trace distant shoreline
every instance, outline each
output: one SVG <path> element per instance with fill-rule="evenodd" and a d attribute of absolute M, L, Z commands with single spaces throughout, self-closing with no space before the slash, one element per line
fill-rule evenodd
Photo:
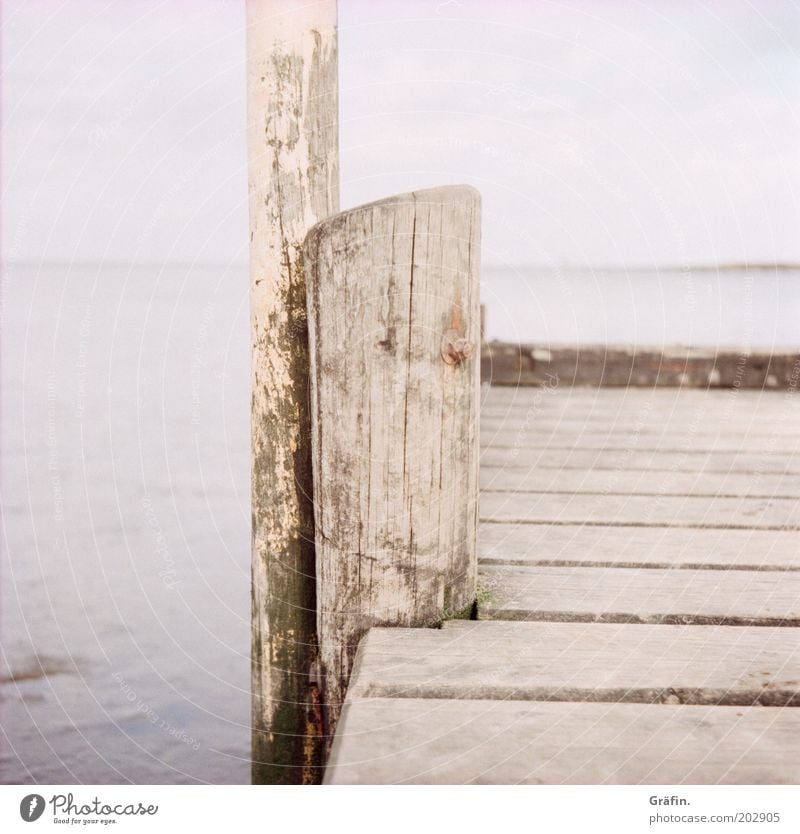
<path fill-rule="evenodd" d="M 653 273 L 732 272 L 755 271 L 800 271 L 800 263 L 783 262 L 781 263 L 725 263 L 717 265 L 708 264 L 648 266 L 600 265 L 583 266 L 563 264 L 532 264 L 518 265 L 484 264 L 483 268 L 487 270 L 518 271 L 528 270 L 579 273 L 615 272 L 634 273 Z"/>
<path fill-rule="evenodd" d="M 800 271 L 800 263 L 784 262 L 775 263 L 761 262 L 737 263 L 679 265 L 673 264 L 658 266 L 592 265 L 549 264 L 533 263 L 512 265 L 493 263 L 482 264 L 483 269 L 497 271 L 521 271 L 525 270 L 579 272 L 589 273 L 604 272 L 651 273 L 670 272 L 725 272 L 758 271 Z M 29 267 L 52 266 L 94 267 L 99 265 L 111 267 L 121 267 L 162 268 L 169 267 L 248 268 L 248 262 L 240 260 L 224 261 L 186 260 L 145 261 L 134 258 L 127 260 L 115 258 L 79 259 L 63 259 L 57 258 L 44 260 L 26 259 L 9 259 L 0 257 L 0 267 Z"/>

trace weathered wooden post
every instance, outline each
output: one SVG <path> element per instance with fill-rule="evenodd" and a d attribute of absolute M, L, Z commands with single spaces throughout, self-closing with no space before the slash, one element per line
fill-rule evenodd
<path fill-rule="evenodd" d="M 338 210 L 337 107 L 337 41 L 335 0 L 300 4 L 287 0 L 247 0 L 248 122 L 252 359 L 252 681 L 253 782 L 261 783 L 291 783 L 319 781 L 322 727 L 310 672 L 316 660 L 316 613 L 305 286 L 301 246 L 311 225 Z"/>
<path fill-rule="evenodd" d="M 335 730 L 358 641 L 371 625 L 424 626 L 469 611 L 475 600 L 478 478 L 478 412 L 480 328 L 479 285 L 480 196 L 473 188 L 452 186 L 402 195 L 347 211 L 321 222 L 309 233 L 304 249 L 308 287 L 317 568 L 318 638 L 329 735 Z"/>

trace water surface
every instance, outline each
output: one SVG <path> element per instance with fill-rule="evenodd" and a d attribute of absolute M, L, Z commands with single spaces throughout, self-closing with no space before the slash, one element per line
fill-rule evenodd
<path fill-rule="evenodd" d="M 3 480 L 2 653 L 0 680 L 4 742 L 0 751 L 0 778 L 6 782 L 247 782 L 249 778 L 249 580 L 248 343 L 247 279 L 244 268 L 201 267 L 53 266 L 40 269 L 15 266 L 6 271 L 3 340 L 2 476 Z"/>
<path fill-rule="evenodd" d="M 0 780 L 7 782 L 247 782 L 249 778 L 249 334 L 247 277 L 245 267 L 87 265 L 11 266 L 5 272 L 2 332 L 2 642 L 0 686 L 4 740 L 0 752 Z M 593 343 L 799 346 L 800 276 L 797 272 L 634 272 L 486 269 L 482 281 L 489 337 L 546 344 Z"/>

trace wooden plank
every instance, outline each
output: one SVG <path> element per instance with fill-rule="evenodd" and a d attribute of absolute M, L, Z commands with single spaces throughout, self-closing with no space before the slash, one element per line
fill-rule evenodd
<path fill-rule="evenodd" d="M 480 608 L 481 618 L 502 619 L 640 623 L 727 623 L 741 625 L 800 625 L 800 575 L 796 572 L 599 568 L 483 566 L 480 579 L 489 593 L 489 598 Z"/>
<path fill-rule="evenodd" d="M 496 424 L 492 421 L 482 420 L 481 437 L 484 445 L 527 445 L 535 447 L 550 445 L 580 445 L 586 448 L 632 446 L 645 449 L 662 448 L 688 448 L 725 449 L 740 443 L 740 447 L 754 451 L 797 452 L 800 433 L 788 426 L 776 426 L 775 431 L 759 431 L 748 425 L 727 424 L 724 429 L 712 431 L 689 431 L 680 419 L 656 427 L 642 427 L 622 419 L 616 424 L 594 425 L 591 420 L 584 423 L 578 422 L 567 425 L 558 420 Z"/>
<path fill-rule="evenodd" d="M 785 475 L 674 471 L 657 478 L 646 471 L 575 469 L 560 470 L 548 469 L 543 470 L 484 466 L 480 471 L 481 490 L 497 492 L 563 492 L 638 495 L 695 495 L 739 497 L 800 497 L 800 475 Z"/>
<path fill-rule="evenodd" d="M 783 427 L 790 430 L 800 408 L 790 394 L 767 393 L 762 400 L 750 399 L 742 400 L 736 395 L 707 392 L 699 396 L 690 396 L 678 389 L 663 391 L 660 397 L 628 397 L 626 392 L 618 392 L 616 397 L 598 399 L 581 397 L 568 390 L 542 394 L 532 398 L 520 397 L 503 401 L 496 398 L 492 390 L 483 389 L 482 410 L 489 421 L 501 423 L 507 421 L 565 421 L 567 425 L 590 421 L 600 424 L 624 421 L 654 428 L 686 420 L 696 431 L 714 431 L 721 426 L 715 420 L 751 426 L 753 430 L 765 431 L 764 419 L 773 418 Z"/>
<path fill-rule="evenodd" d="M 302 5 L 280 0 L 254 0 L 247 4 L 247 52 L 252 374 L 252 699 L 253 781 L 257 783 L 290 783 L 319 781 L 322 731 L 317 693 L 309 678 L 316 654 L 313 525 L 305 288 L 300 247 L 310 226 L 338 209 L 337 41 L 335 0 Z"/>
<path fill-rule="evenodd" d="M 495 523 L 482 523 L 479 532 L 479 555 L 484 564 L 512 564 L 523 565 L 645 567 L 696 569 L 783 570 L 800 570 L 800 535 L 795 532 L 756 530 L 604 527 L 589 527 L 581 525 L 538 525 Z"/>
<path fill-rule="evenodd" d="M 692 432 L 700 434 L 714 434 L 732 427 L 763 436 L 771 434 L 772 427 L 764 420 L 777 417 L 777 430 L 783 434 L 797 435 L 798 429 L 794 419 L 800 412 L 791 401 L 785 404 L 781 400 L 769 407 L 764 403 L 760 409 L 737 408 L 735 404 L 720 403 L 712 394 L 709 402 L 693 404 L 678 402 L 662 404 L 647 403 L 643 406 L 599 410 L 595 407 L 585 408 L 579 405 L 570 407 L 558 401 L 547 403 L 541 408 L 520 403 L 509 404 L 503 406 L 484 400 L 482 418 L 484 425 L 492 429 L 505 427 L 509 429 L 525 426 L 562 427 L 575 430 L 581 429 L 603 431 L 619 428 L 627 428 L 650 432 L 676 431 L 686 424 L 692 427 Z"/>
<path fill-rule="evenodd" d="M 800 408 L 792 395 L 784 392 L 702 392 L 679 389 L 661 389 L 657 391 L 591 389 L 497 389 L 484 387 L 482 391 L 482 403 L 489 418 L 513 415 L 562 415 L 575 419 L 591 415 L 596 419 L 609 419 L 621 416 L 631 419 L 640 418 L 650 421 L 674 415 L 695 416 L 699 419 L 716 414 L 729 416 L 740 421 L 755 420 L 766 414 L 797 414 Z"/>
<path fill-rule="evenodd" d="M 731 498 L 663 495 L 659 496 L 552 493 L 522 493 L 482 491 L 480 498 L 481 521 L 502 521 L 518 523 L 578 523 L 598 525 L 605 524 L 660 527 L 695 527 L 741 529 L 800 530 L 800 502 L 795 498 Z"/>
<path fill-rule="evenodd" d="M 762 398 L 780 396 L 784 393 L 765 389 L 745 389 L 697 388 L 689 386 L 666 387 L 662 386 L 624 386 L 620 387 L 585 385 L 563 385 L 560 381 L 548 380 L 546 386 L 561 394 L 572 396 L 576 399 L 617 400 L 623 398 L 627 401 L 644 400 L 654 398 L 668 399 L 677 397 L 699 400 L 708 395 L 716 397 L 739 397 L 751 401 L 757 401 Z M 491 392 L 492 396 L 503 401 L 535 396 L 537 389 L 528 387 L 493 386 L 489 383 L 484 383 L 484 387 Z"/>
<path fill-rule="evenodd" d="M 572 404 L 595 403 L 616 408 L 620 405 L 638 405 L 649 402 L 658 403 L 679 402 L 691 404 L 695 403 L 732 402 L 748 409 L 755 405 L 774 404 L 793 400 L 793 396 L 782 391 L 733 389 L 701 389 L 686 387 L 607 387 L 562 385 L 556 380 L 550 380 L 548 384 L 537 387 L 518 387 L 483 385 L 483 399 L 498 404 L 529 402 L 533 401 L 550 402 L 554 399 L 569 400 Z M 795 402 L 791 407 L 800 408 Z"/>
<path fill-rule="evenodd" d="M 757 707 L 504 701 L 490 700 L 382 699 L 347 701 L 325 780 L 326 784 L 772 784 L 797 784 L 800 780 L 800 710 Z"/>
<path fill-rule="evenodd" d="M 636 431 L 646 433 L 677 432 L 688 424 L 696 424 L 693 433 L 699 435 L 717 435 L 721 432 L 733 429 L 759 436 L 767 436 L 775 434 L 767 421 L 774 415 L 771 411 L 764 411 L 762 416 L 756 413 L 745 412 L 726 413 L 715 409 L 670 411 L 661 412 L 657 410 L 607 413 L 582 412 L 578 409 L 565 409 L 540 411 L 514 407 L 504 410 L 487 408 L 487 413 L 482 413 L 482 423 L 488 429 L 496 430 L 501 428 L 518 429 L 525 426 L 540 429 L 563 429 L 578 432 Z M 794 436 L 798 434 L 796 420 L 785 419 L 773 427 L 778 434 Z"/>
<path fill-rule="evenodd" d="M 313 228 L 303 247 L 309 285 L 309 321 L 318 598 L 318 633 L 329 729 L 335 727 L 359 638 L 373 624 L 424 625 L 474 604 L 477 561 L 478 452 L 476 432 L 478 395 L 480 198 L 476 190 L 460 185 L 405 194 L 341 213 Z"/>
<path fill-rule="evenodd" d="M 481 466 L 500 468 L 575 468 L 579 469 L 646 470 L 657 472 L 697 472 L 773 474 L 800 474 L 800 454 L 789 457 L 785 453 L 751 452 L 747 448 L 734 451 L 704 450 L 683 446 L 673 450 L 644 450 L 622 449 L 613 451 L 566 447 L 533 448 L 522 445 L 501 448 L 496 446 L 481 449 Z"/>
<path fill-rule="evenodd" d="M 486 622 L 452 621 L 442 629 L 372 629 L 362 642 L 348 698 L 414 698 L 587 701 L 785 706 L 800 703 L 800 642 L 792 629 L 723 626 L 657 625 L 545 622 Z"/>
<path fill-rule="evenodd" d="M 713 431 L 720 425 L 729 423 L 763 433 L 771 424 L 788 433 L 795 431 L 800 410 L 795 399 L 784 394 L 770 394 L 763 401 L 749 400 L 708 392 L 705 399 L 687 399 L 681 394 L 663 398 L 640 400 L 630 400 L 620 394 L 615 400 L 595 400 L 577 399 L 568 391 L 552 394 L 542 394 L 535 398 L 522 398 L 501 402 L 485 394 L 482 401 L 482 414 L 490 423 L 511 421 L 510 425 L 517 421 L 531 423 L 564 422 L 566 426 L 573 426 L 590 421 L 599 425 L 624 422 L 644 427 L 661 425 L 690 426 L 695 431 Z"/>
<path fill-rule="evenodd" d="M 539 431 L 535 424 L 525 428 L 493 431 L 481 429 L 481 448 L 529 448 L 536 449 L 552 447 L 626 451 L 647 450 L 738 452 L 745 448 L 752 453 L 777 454 L 800 462 L 800 434 L 789 435 L 751 436 L 733 429 L 717 435 L 704 435 L 692 433 L 686 430 L 660 434 L 622 431 L 603 434 L 598 432 L 572 432 L 562 429 Z"/>

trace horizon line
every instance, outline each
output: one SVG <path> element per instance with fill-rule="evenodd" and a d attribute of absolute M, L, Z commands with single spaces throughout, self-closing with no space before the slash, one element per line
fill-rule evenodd
<path fill-rule="evenodd" d="M 601 271 L 648 272 L 738 271 L 747 270 L 800 270 L 800 262 L 788 261 L 770 261 L 736 262 L 679 264 L 671 263 L 659 265 L 631 265 L 602 263 L 590 264 L 528 262 L 515 264 L 491 262 L 481 264 L 486 269 L 522 270 L 529 269 L 557 271 L 561 270 L 581 272 Z M 0 256 L 0 266 L 82 266 L 95 265 L 151 267 L 184 266 L 190 267 L 195 266 L 237 268 L 249 266 L 249 260 L 186 260 L 182 259 L 146 260 L 111 258 L 52 258 L 44 259 L 22 258 L 7 259 Z"/>

